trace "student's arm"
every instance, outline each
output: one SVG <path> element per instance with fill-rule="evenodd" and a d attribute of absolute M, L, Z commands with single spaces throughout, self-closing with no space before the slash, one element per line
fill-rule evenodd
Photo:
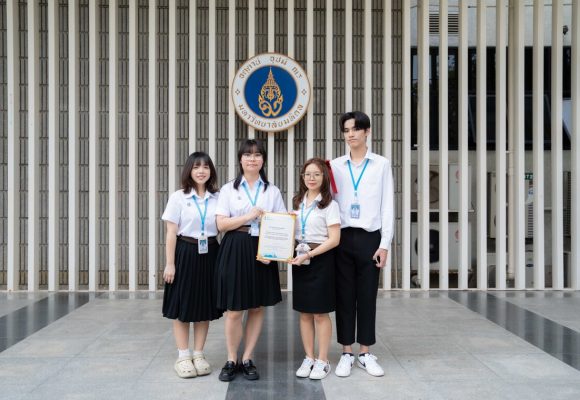
<path fill-rule="evenodd" d="M 166 252 L 166 265 L 163 273 L 163 277 L 164 281 L 170 284 L 173 282 L 175 274 L 175 252 L 177 237 L 178 225 L 170 221 L 166 221 L 166 244 L 165 248 Z"/>
<path fill-rule="evenodd" d="M 263 210 L 257 207 L 253 207 L 250 212 L 241 216 L 235 217 L 230 217 L 222 215 L 217 215 L 216 218 L 217 227 L 220 232 L 225 232 L 235 230 L 243 225 L 247 225 L 251 221 L 259 217 L 263 214 Z"/>
<path fill-rule="evenodd" d="M 394 231 L 394 200 L 393 177 L 389 161 L 387 159 L 382 176 L 381 213 L 381 239 L 379 247 L 372 257 L 376 260 L 376 266 L 380 268 L 385 267 L 388 254 L 387 248 L 388 249 L 392 240 Z"/>
<path fill-rule="evenodd" d="M 338 246 L 340 239 L 340 224 L 336 224 L 328 227 L 328 239 L 322 243 L 315 249 L 308 251 L 308 253 L 294 258 L 291 263 L 294 265 L 301 265 L 305 260 L 313 258 L 322 254 Z"/>

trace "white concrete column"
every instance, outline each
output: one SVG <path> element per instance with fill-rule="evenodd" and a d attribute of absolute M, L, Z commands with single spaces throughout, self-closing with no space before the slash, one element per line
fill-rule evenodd
<path fill-rule="evenodd" d="M 552 289 L 560 289 L 564 288 L 563 259 L 563 176 L 562 153 L 563 148 L 562 127 L 562 78 L 563 42 L 562 28 L 563 24 L 562 9 L 562 0 L 552 0 L 552 28 L 551 69 L 551 160 L 552 228 Z"/>
<path fill-rule="evenodd" d="M 27 239 L 28 291 L 35 291 L 39 289 L 40 252 L 39 251 L 41 230 L 39 220 L 40 208 L 40 173 L 39 169 L 40 157 L 39 141 L 40 131 L 40 89 L 39 85 L 40 79 L 40 37 L 39 33 L 40 5 L 33 0 L 27 3 L 27 63 L 28 91 L 27 95 L 28 111 L 28 161 L 27 165 L 28 181 L 27 194 L 28 206 L 27 223 L 28 235 Z"/>
<path fill-rule="evenodd" d="M 533 138 L 533 162 L 534 220 L 534 288 L 540 290 L 544 289 L 545 285 L 544 252 L 545 241 L 544 236 L 544 131 L 544 42 L 544 1 L 534 0 L 533 29 L 534 44 L 533 55 Z"/>
<path fill-rule="evenodd" d="M 502 290 L 506 288 L 506 269 L 507 265 L 506 242 L 507 215 L 505 206 L 506 202 L 506 174 L 507 170 L 506 149 L 507 138 L 506 131 L 506 90 L 507 86 L 506 73 L 506 44 L 507 40 L 506 23 L 506 7 L 505 0 L 496 0 L 496 122 L 495 126 L 496 134 L 496 148 L 495 159 L 496 181 L 496 250 L 496 288 Z"/>
<path fill-rule="evenodd" d="M 118 195 L 117 175 L 118 165 L 118 116 L 119 112 L 118 101 L 118 90 L 119 84 L 118 73 L 118 1 L 116 0 L 109 0 L 108 10 L 109 16 L 109 30 L 108 34 L 109 46 L 109 122 L 109 145 L 108 149 L 109 171 L 109 181 L 108 206 L 109 218 L 108 231 L 109 253 L 108 265 L 109 273 L 109 290 L 114 291 L 118 289 L 118 276 L 117 253 L 118 240 L 117 235 L 118 225 L 117 227 L 118 217 L 117 213 Z"/>
<path fill-rule="evenodd" d="M 523 2 L 517 1 L 512 4 L 513 18 L 513 41 L 511 45 L 513 49 L 511 64 L 513 68 L 513 77 L 510 87 L 513 97 L 511 97 L 513 106 L 512 123 L 512 131 L 510 135 L 514 144 L 513 161 L 513 173 L 510 186 L 514 189 L 513 202 L 510 198 L 510 207 L 514 207 L 514 219 L 513 223 L 514 233 L 514 245 L 511 249 L 514 253 L 514 261 L 515 281 L 514 285 L 515 289 L 525 289 L 525 237 L 524 224 L 525 212 L 524 208 L 525 200 L 524 180 L 525 176 L 524 157 L 525 138 L 524 133 L 524 74 L 520 72 L 525 69 L 524 60 L 524 9 Z"/>
<path fill-rule="evenodd" d="M 352 26 L 353 22 L 353 7 L 352 0 L 344 0 L 345 14 L 345 19 L 344 23 L 345 33 L 344 41 L 345 43 L 345 60 L 344 64 L 345 78 L 344 86 L 345 96 L 345 112 L 352 111 L 353 104 L 352 106 L 353 74 L 353 57 L 352 53 L 353 41 L 353 30 Z"/>
<path fill-rule="evenodd" d="M 458 127 L 459 137 L 459 165 L 461 173 L 459 179 L 460 200 L 459 219 L 459 248 L 458 285 L 458 289 L 467 289 L 468 285 L 469 253 L 469 237 L 468 226 L 469 198 L 468 194 L 469 190 L 468 173 L 468 142 L 467 138 L 468 134 L 468 78 L 468 13 L 467 2 L 463 1 L 459 3 L 459 38 L 458 61 L 458 85 L 459 113 L 458 117 L 459 121 Z"/>
<path fill-rule="evenodd" d="M 176 69 L 176 48 L 177 36 L 176 29 L 177 25 L 176 18 L 176 1 L 169 1 L 168 24 L 168 51 L 168 129 L 168 195 L 174 192 L 179 186 L 178 182 L 179 176 L 177 172 L 176 147 L 176 120 L 177 116 L 176 95 L 177 90 L 176 77 L 177 70 Z"/>
<path fill-rule="evenodd" d="M 157 114 L 158 110 L 157 87 L 157 0 L 149 0 L 148 7 L 148 87 L 148 189 L 149 196 L 148 201 L 148 281 L 149 292 L 157 290 L 158 251 L 157 247 L 159 239 L 156 235 L 159 218 L 157 207 L 157 180 L 158 176 L 157 171 L 157 150 L 158 146 L 157 135 Z"/>
<path fill-rule="evenodd" d="M 228 16 L 229 20 L 228 37 L 228 65 L 229 77 L 228 82 L 233 82 L 236 71 L 236 0 L 229 0 L 229 9 Z M 236 130 L 235 129 L 235 111 L 230 92 L 228 94 L 228 175 L 228 180 L 233 180 L 236 176 L 236 169 L 237 163 L 235 143 Z"/>
<path fill-rule="evenodd" d="M 78 222 L 79 212 L 78 189 L 78 137 L 79 121 L 78 117 L 79 103 L 78 44 L 79 26 L 78 17 L 78 0 L 69 0 L 68 7 L 68 25 L 69 29 L 68 42 L 68 88 L 69 92 L 68 107 L 68 168 L 69 172 L 68 183 L 68 287 L 69 291 L 74 291 L 78 290 L 78 245 L 78 237 L 79 231 Z"/>
<path fill-rule="evenodd" d="M 216 47 L 215 43 L 216 39 L 216 6 L 215 2 L 211 1 L 208 4 L 209 8 L 208 17 L 208 82 L 208 152 L 210 157 L 215 161 L 216 153 Z"/>
<path fill-rule="evenodd" d="M 410 119 L 411 109 L 411 87 L 410 83 L 411 77 L 410 73 L 411 57 L 410 51 L 411 45 L 411 35 L 410 28 L 411 24 L 409 3 L 405 2 L 402 5 L 402 23 L 403 27 L 402 46 L 403 59 L 402 72 L 402 88 L 403 102 L 402 106 L 403 150 L 402 174 L 403 178 L 403 188 L 402 209 L 403 213 L 401 221 L 402 225 L 402 236 L 401 240 L 402 252 L 402 289 L 406 290 L 410 289 L 410 273 L 411 239 L 410 235 L 411 219 L 411 177 L 410 173 L 411 167 L 411 123 Z"/>
<path fill-rule="evenodd" d="M 314 81 L 314 11 L 313 2 L 308 1 L 307 4 L 307 22 L 306 26 L 307 30 L 306 34 L 307 38 L 306 43 L 306 59 L 307 65 L 306 72 L 309 80 L 313 85 Z M 309 159 L 313 157 L 314 137 L 314 119 L 313 115 L 314 105 L 314 101 L 311 101 L 306 114 L 306 158 Z M 314 93 L 314 89 L 312 87 L 312 93 Z"/>
<path fill-rule="evenodd" d="M 129 244 L 128 242 L 129 282 L 129 290 L 134 291 L 137 289 L 138 257 L 137 251 L 138 247 L 138 237 L 137 233 L 138 221 L 138 187 L 137 183 L 138 179 L 138 159 L 137 155 L 138 137 L 137 128 L 138 108 L 137 110 L 138 98 L 137 56 L 138 44 L 138 4 L 137 0 L 133 0 L 129 2 L 129 37 L 128 48 L 129 52 L 128 91 L 128 137 L 129 141 L 128 154 L 128 159 L 129 163 L 128 170 L 128 207 L 129 211 L 128 228 Z"/>
<path fill-rule="evenodd" d="M 476 212 L 477 225 L 476 242 L 477 266 L 477 289 L 484 290 L 488 288 L 487 276 L 487 180 L 487 165 L 486 161 L 487 151 L 487 132 L 486 128 L 487 116 L 487 87 L 486 83 L 487 65 L 487 40 L 486 36 L 487 28 L 487 9 L 486 0 L 478 0 L 477 5 L 477 39 L 476 94 L 477 98 L 476 105 L 477 109 L 476 114 Z"/>
<path fill-rule="evenodd" d="M 333 0 L 326 0 L 326 8 L 325 12 L 326 24 L 326 33 L 325 42 L 326 48 L 325 73 L 326 77 L 325 86 L 326 92 L 325 97 L 326 116 L 325 120 L 326 128 L 326 136 L 325 149 L 326 159 L 332 160 L 333 156 L 333 141 L 334 133 L 333 128 L 334 124 L 333 103 L 334 98 L 333 83 L 333 61 L 334 57 L 333 52 Z"/>
<path fill-rule="evenodd" d="M 383 154 L 393 165 L 392 152 L 392 81 L 392 53 L 392 17 L 391 0 L 384 0 L 383 5 L 383 29 L 384 27 L 383 38 L 383 150 Z M 387 263 L 383 271 L 383 289 L 391 289 L 392 263 L 393 257 L 392 248 L 388 248 L 388 254 Z"/>
<path fill-rule="evenodd" d="M 248 52 L 247 59 L 252 58 L 255 54 L 255 0 L 248 0 Z M 248 131 L 248 139 L 255 139 L 255 132 L 254 128 L 248 125 L 247 127 Z"/>
<path fill-rule="evenodd" d="M 439 289 L 446 290 L 449 286 L 449 276 L 448 272 L 449 250 L 448 203 L 448 167 L 449 163 L 448 148 L 448 103 L 449 99 L 448 94 L 448 0 L 441 0 L 439 6 L 439 99 L 439 160 L 439 229 L 440 233 L 439 242 Z"/>
<path fill-rule="evenodd" d="M 98 224 L 97 191 L 97 172 L 98 165 L 97 161 L 98 149 L 98 136 L 100 128 L 98 113 L 98 77 L 97 73 L 98 53 L 98 23 L 97 2 L 93 1 L 89 3 L 89 219 L 88 223 L 89 229 L 89 243 L 88 247 L 89 251 L 89 291 L 96 291 L 98 286 L 97 260 L 98 254 L 97 250 L 99 233 Z"/>
<path fill-rule="evenodd" d="M 418 73 L 417 102 L 417 139 L 418 143 L 417 166 L 418 184 L 417 188 L 418 198 L 417 204 L 419 249 L 418 247 L 418 271 L 420 284 L 422 289 L 429 289 L 430 268 L 429 233 L 430 214 L 429 205 L 429 27 L 428 23 L 429 5 L 429 0 L 419 0 L 417 12 L 417 37 Z"/>
<path fill-rule="evenodd" d="M 7 81 L 7 123 L 7 156 L 8 160 L 7 164 L 8 178 L 7 208 L 7 291 L 19 290 L 20 251 L 19 253 L 20 236 L 20 158 L 20 46 L 18 20 L 19 22 L 18 0 L 6 0 L 6 11 Z"/>
<path fill-rule="evenodd" d="M 288 149 L 287 159 L 288 165 L 288 171 L 287 180 L 288 184 L 287 191 L 287 204 L 289 209 L 292 203 L 292 199 L 295 191 L 295 130 L 294 126 L 293 126 L 288 129 L 288 139 L 287 137 Z M 295 14 L 294 10 L 295 0 L 288 0 L 287 5 L 287 21 L 288 27 L 287 38 L 288 42 L 287 46 L 288 56 L 294 59 L 294 50 L 295 46 L 294 33 Z M 287 290 L 291 292 L 293 287 L 292 274 L 292 265 L 287 263 Z"/>
<path fill-rule="evenodd" d="M 275 146 L 276 132 L 268 132 L 268 137 L 267 148 L 268 160 L 267 175 L 269 181 L 274 182 L 275 180 L 275 173 L 276 157 Z M 275 38 L 275 0 L 268 0 L 268 19 L 267 23 L 268 25 L 267 29 L 268 33 L 268 52 L 274 52 L 275 50 L 274 42 Z"/>
<path fill-rule="evenodd" d="M 188 91 L 189 101 L 189 153 L 195 152 L 196 144 L 197 100 L 196 92 L 197 86 L 197 79 L 196 74 L 197 68 L 196 64 L 197 60 L 197 45 L 196 40 L 197 18 L 197 0 L 190 0 L 189 3 L 189 93 Z"/>
<path fill-rule="evenodd" d="M 48 291 L 55 291 L 59 289 L 59 259 L 58 255 L 59 245 L 59 175 L 59 132 L 58 115 L 60 110 L 58 97 L 59 75 L 58 62 L 59 58 L 58 51 L 58 3 L 53 1 L 47 4 L 48 18 L 48 158 L 48 239 Z"/>

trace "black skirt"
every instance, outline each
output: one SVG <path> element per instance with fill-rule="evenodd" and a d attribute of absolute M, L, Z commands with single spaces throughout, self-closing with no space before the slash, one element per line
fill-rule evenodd
<path fill-rule="evenodd" d="M 293 291 L 292 295 L 293 301 L 293 309 L 300 312 L 307 313 L 327 313 L 335 311 L 335 250 L 332 249 L 311 259 L 310 265 L 296 266 L 292 266 Z"/>
<path fill-rule="evenodd" d="M 185 322 L 196 322 L 214 320 L 220 318 L 223 314 L 215 305 L 215 264 L 219 248 L 219 243 L 209 244 L 208 254 L 198 254 L 198 245 L 178 239 L 176 244 L 175 265 L 176 270 L 173 283 L 165 285 L 162 311 L 164 317 Z"/>
<path fill-rule="evenodd" d="M 278 266 L 276 262 L 264 264 L 256 260 L 258 242 L 258 238 L 250 236 L 247 232 L 231 231 L 226 233 L 221 243 L 217 259 L 217 307 L 222 310 L 240 311 L 265 306 L 270 306 L 274 305 L 282 300 L 280 286 Z"/>

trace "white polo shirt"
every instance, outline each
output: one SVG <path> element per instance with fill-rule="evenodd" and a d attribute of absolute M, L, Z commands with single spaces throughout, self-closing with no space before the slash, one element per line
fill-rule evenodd
<path fill-rule="evenodd" d="M 218 233 L 216 222 L 216 209 L 218 201 L 219 192 L 212 194 L 206 191 L 204 198 L 199 198 L 193 188 L 190 193 L 184 194 L 183 190 L 179 190 L 173 193 L 169 198 L 164 212 L 162 216 L 162 220 L 172 222 L 178 225 L 178 230 L 177 234 L 190 237 L 199 238 L 201 234 L 201 217 L 198 209 L 195 204 L 196 201 L 203 215 L 205 208 L 205 200 L 208 199 L 207 210 L 205 220 L 205 235 L 208 237 L 216 236 Z"/>
<path fill-rule="evenodd" d="M 298 241 L 302 239 L 302 222 L 301 213 L 302 205 L 304 205 L 303 217 L 305 220 L 305 241 L 309 243 L 322 243 L 328 239 L 328 227 L 334 225 L 341 224 L 339 207 L 337 202 L 333 200 L 323 209 L 321 209 L 316 205 L 309 214 L 311 204 L 305 204 L 306 200 L 306 195 L 298 210 L 294 210 L 297 216 L 296 221 L 296 230 L 295 237 Z M 322 197 L 320 193 L 315 199 L 316 202 L 321 201 Z"/>
<path fill-rule="evenodd" d="M 287 211 L 282 198 L 280 190 L 274 185 L 270 183 L 266 191 L 263 181 L 260 179 L 255 183 L 253 189 L 248 186 L 249 198 L 243 186 L 248 184 L 243 176 L 241 182 L 237 190 L 233 187 L 234 181 L 227 182 L 220 190 L 220 194 L 215 214 L 227 217 L 237 217 L 246 214 L 251 210 L 253 206 L 250 199 L 254 200 L 260 182 L 262 183 L 260 187 L 260 192 L 257 197 L 256 206 L 267 212 L 273 212 L 286 213 Z"/>
<path fill-rule="evenodd" d="M 392 240 L 394 232 L 394 196 L 393 179 L 390 161 L 379 155 L 372 153 L 369 148 L 363 161 L 357 164 L 353 163 L 350 154 L 331 160 L 331 166 L 338 192 L 334 196 L 340 208 L 341 228 L 353 227 L 372 232 L 380 229 L 381 235 L 380 248 L 388 249 Z M 358 202 L 360 206 L 360 218 L 356 219 L 351 218 L 350 210 L 354 199 L 354 187 L 347 162 L 350 161 L 355 183 L 362 172 L 367 158 L 369 162 L 360 181 L 358 188 Z"/>

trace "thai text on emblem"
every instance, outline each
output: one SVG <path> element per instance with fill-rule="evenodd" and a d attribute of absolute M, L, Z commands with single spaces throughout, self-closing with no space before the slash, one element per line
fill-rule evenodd
<path fill-rule="evenodd" d="M 282 109 L 283 97 L 281 90 L 274 78 L 271 67 L 267 79 L 262 87 L 259 95 L 258 96 L 258 101 L 259 107 L 265 117 L 274 117 L 278 115 Z"/>

